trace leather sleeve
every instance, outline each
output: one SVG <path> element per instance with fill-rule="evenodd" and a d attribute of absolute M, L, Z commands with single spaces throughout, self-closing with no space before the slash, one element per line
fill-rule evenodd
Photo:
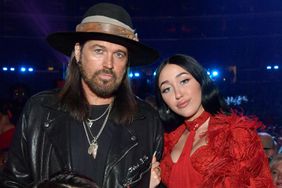
<path fill-rule="evenodd" d="M 20 118 L 17 125 L 15 133 L 13 139 L 13 141 L 8 154 L 8 159 L 1 172 L 0 173 L 0 187 L 26 187 L 31 181 L 29 172 L 30 172 L 29 166 L 29 162 L 27 154 L 28 153 L 27 148 L 27 138 L 25 132 L 25 127 L 27 127 L 27 121 L 26 117 L 29 110 L 28 104 L 27 104 L 24 109 L 23 113 Z"/>

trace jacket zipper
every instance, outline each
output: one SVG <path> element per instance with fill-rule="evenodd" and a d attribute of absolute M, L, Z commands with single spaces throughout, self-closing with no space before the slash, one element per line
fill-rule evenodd
<path fill-rule="evenodd" d="M 130 150 L 138 145 L 138 143 L 136 143 L 128 149 L 120 158 L 119 160 L 118 160 L 111 166 L 108 174 L 109 174 L 112 168 L 123 159 L 126 154 L 127 156 L 127 154 Z M 105 182 L 107 178 L 104 178 L 104 180 Z"/>

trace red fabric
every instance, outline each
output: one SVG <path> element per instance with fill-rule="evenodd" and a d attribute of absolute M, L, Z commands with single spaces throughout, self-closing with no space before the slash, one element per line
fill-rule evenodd
<path fill-rule="evenodd" d="M 1 151 L 3 149 L 8 149 L 10 147 L 12 140 L 15 130 L 15 128 L 12 128 L 6 131 L 1 134 L 0 135 L 0 147 Z"/>
<path fill-rule="evenodd" d="M 172 160 L 170 156 L 170 154 L 168 157 L 169 166 L 171 166 L 170 179 L 170 180 L 174 180 L 168 182 L 168 187 L 172 188 L 187 187 L 198 187 L 201 182 L 200 179 L 197 179 L 200 175 L 192 166 L 189 155 L 190 155 L 192 148 L 195 135 L 196 131 L 210 116 L 210 114 L 206 112 L 203 112 L 199 117 L 192 121 L 185 121 L 184 125 L 181 125 L 187 128 L 190 132 L 184 147 L 183 151 L 178 160 L 175 164 Z M 178 134 L 177 137 L 179 137 L 183 134 Z M 181 133 L 183 133 L 185 129 L 182 129 Z M 176 141 L 179 139 L 175 139 Z M 174 145 L 176 144 L 175 142 Z"/>
<path fill-rule="evenodd" d="M 210 116 L 210 115 L 208 112 L 204 111 L 203 111 L 200 116 L 192 121 L 185 121 L 185 123 L 184 123 L 186 127 L 190 132 L 191 130 L 191 133 L 197 130 L 203 123 L 207 121 L 207 120 Z"/>
<path fill-rule="evenodd" d="M 189 148 L 188 139 L 181 155 L 176 164 L 171 161 L 170 152 L 185 130 L 185 125 L 182 125 L 172 132 L 168 134 L 165 134 L 165 145 L 163 158 L 161 162 L 162 174 L 162 182 L 169 187 L 167 188 L 180 187 L 185 187 L 196 188 L 203 187 L 226 188 L 268 188 L 273 187 L 273 185 L 267 159 L 265 155 L 259 138 L 257 135 L 256 129 L 263 125 L 255 119 L 233 113 L 229 116 L 219 114 L 210 118 L 208 130 L 204 136 L 207 138 L 207 145 L 201 147 L 192 154 L 191 158 L 188 153 L 184 154 Z M 177 178 L 177 173 L 180 176 Z"/>

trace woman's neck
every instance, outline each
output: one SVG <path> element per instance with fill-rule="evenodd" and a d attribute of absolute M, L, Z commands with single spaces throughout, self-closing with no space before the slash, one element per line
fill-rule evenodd
<path fill-rule="evenodd" d="M 193 115 L 187 118 L 186 121 L 192 121 L 196 119 L 205 111 L 202 105 L 198 108 L 197 112 Z"/>

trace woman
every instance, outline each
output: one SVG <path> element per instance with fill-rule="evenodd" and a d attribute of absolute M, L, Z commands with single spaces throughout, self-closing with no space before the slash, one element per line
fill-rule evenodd
<path fill-rule="evenodd" d="M 267 159 L 265 155 L 260 141 L 255 130 L 262 124 L 255 119 L 240 115 L 229 109 L 212 80 L 202 66 L 194 59 L 188 56 L 179 54 L 169 58 L 160 65 L 156 73 L 157 104 L 160 115 L 165 124 L 173 125 L 176 121 L 178 125 L 176 129 L 165 135 L 165 146 L 163 158 L 160 165 L 162 181 L 167 187 L 172 188 L 187 187 L 191 188 L 208 187 L 238 187 L 242 188 L 247 187 L 272 187 L 272 181 Z"/>
<path fill-rule="evenodd" d="M 270 164 L 270 167 L 273 179 L 273 182 L 276 187 L 277 188 L 282 188 L 282 154 L 277 154 L 273 159 Z"/>
<path fill-rule="evenodd" d="M 9 148 L 12 141 L 13 135 L 15 130 L 15 126 L 14 125 L 11 121 L 12 117 L 11 107 L 9 103 L 0 101 L 0 168 L 2 168 L 2 166 L 6 160 L 7 156 L 7 152 Z"/>

